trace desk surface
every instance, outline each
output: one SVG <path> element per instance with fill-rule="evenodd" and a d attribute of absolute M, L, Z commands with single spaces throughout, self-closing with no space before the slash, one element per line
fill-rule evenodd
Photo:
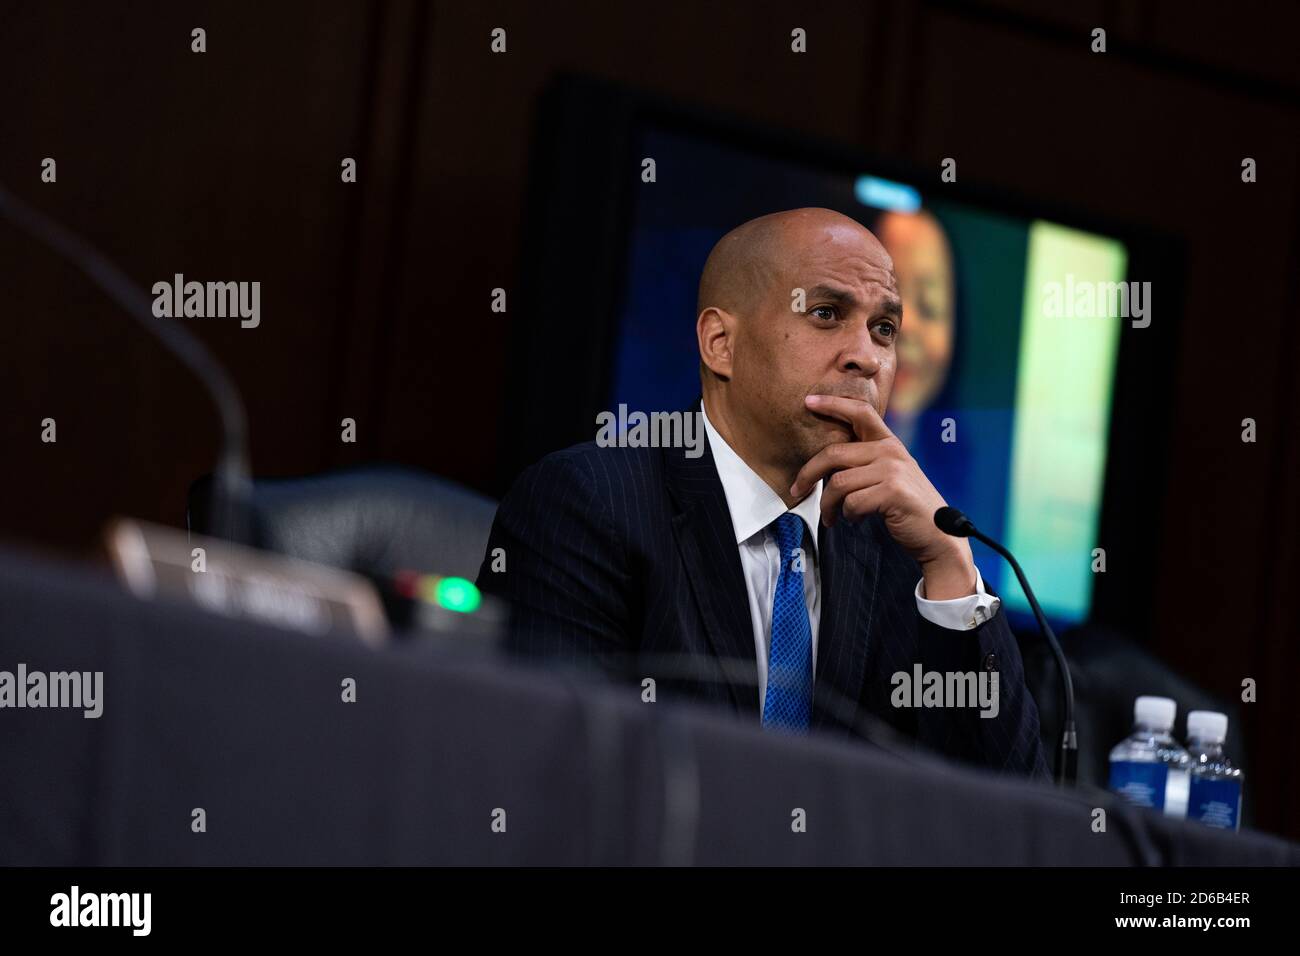
<path fill-rule="evenodd" d="M 103 714 L 92 720 L 76 709 L 0 708 L 0 865 L 659 864 L 1296 865 L 1300 847 L 1266 835 L 1221 833 L 1130 808 L 1102 792 L 1070 792 L 884 752 L 840 739 L 784 738 L 714 712 L 641 702 L 639 693 L 518 667 L 494 657 L 433 646 L 370 650 L 345 639 L 317 638 L 226 620 L 182 605 L 136 601 L 105 575 L 0 551 L 0 670 L 103 672 Z M 1097 806 L 1107 809 L 1106 832 L 1092 828 Z M 344 702 L 343 683 L 355 681 L 355 702 Z M 205 832 L 192 828 L 197 808 L 203 810 Z"/>

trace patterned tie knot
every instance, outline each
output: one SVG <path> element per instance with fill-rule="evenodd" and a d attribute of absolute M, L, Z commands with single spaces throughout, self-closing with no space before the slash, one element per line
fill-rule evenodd
<path fill-rule="evenodd" d="M 787 512 L 776 519 L 772 526 L 773 532 L 781 554 L 783 564 L 788 564 L 793 560 L 795 551 L 801 547 L 803 539 L 804 522 L 800 516 L 791 512 Z M 792 567 L 798 574 L 800 569 Z"/>

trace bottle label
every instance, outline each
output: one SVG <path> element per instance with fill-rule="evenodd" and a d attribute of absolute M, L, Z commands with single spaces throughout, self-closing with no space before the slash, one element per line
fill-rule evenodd
<path fill-rule="evenodd" d="M 1163 810 L 1168 770 L 1167 765 L 1161 762 L 1145 762 L 1113 761 L 1110 765 L 1109 789 L 1134 805 Z"/>
<path fill-rule="evenodd" d="M 1238 828 L 1241 797 L 1241 789 L 1238 781 L 1229 779 L 1213 780 L 1198 779 L 1195 775 L 1191 782 L 1189 794 L 1188 817 L 1212 827 L 1234 830 Z"/>

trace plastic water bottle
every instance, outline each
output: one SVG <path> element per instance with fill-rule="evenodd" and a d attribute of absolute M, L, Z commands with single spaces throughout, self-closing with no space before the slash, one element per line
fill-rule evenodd
<path fill-rule="evenodd" d="M 1177 709 L 1175 701 L 1165 697 L 1141 696 L 1136 699 L 1134 710 L 1134 732 L 1110 752 L 1109 789 L 1135 805 L 1157 809 L 1172 817 L 1182 818 L 1187 810 L 1190 759 L 1187 753 L 1171 736 Z"/>
<path fill-rule="evenodd" d="M 1188 749 L 1191 762 L 1188 810 L 1187 817 L 1212 827 L 1234 830 L 1239 829 L 1243 776 L 1241 771 L 1231 765 L 1223 750 L 1228 723 L 1227 715 L 1209 711 L 1190 711 L 1187 716 Z"/>

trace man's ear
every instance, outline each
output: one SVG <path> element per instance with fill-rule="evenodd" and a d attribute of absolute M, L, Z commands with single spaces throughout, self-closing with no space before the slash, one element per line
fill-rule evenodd
<path fill-rule="evenodd" d="M 734 336 L 736 321 L 734 316 L 715 307 L 709 307 L 702 311 L 697 320 L 697 338 L 701 360 L 708 369 L 721 378 L 730 379 L 732 371 Z"/>

